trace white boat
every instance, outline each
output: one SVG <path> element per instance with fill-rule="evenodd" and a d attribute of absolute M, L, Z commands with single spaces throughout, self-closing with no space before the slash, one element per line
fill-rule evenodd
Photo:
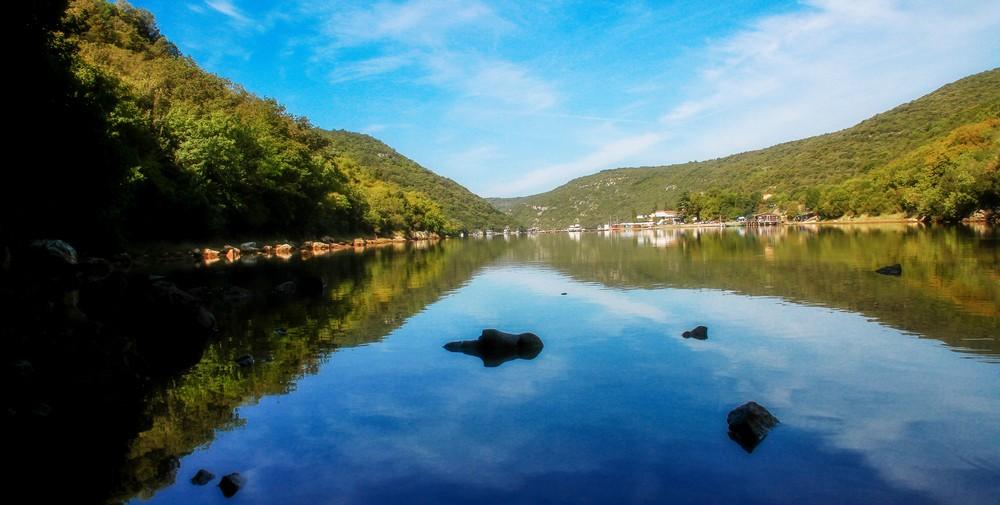
<path fill-rule="evenodd" d="M 575 233 L 582 232 L 583 230 L 582 226 L 578 224 L 574 224 L 574 225 L 569 226 L 566 231 L 571 233 Z"/>

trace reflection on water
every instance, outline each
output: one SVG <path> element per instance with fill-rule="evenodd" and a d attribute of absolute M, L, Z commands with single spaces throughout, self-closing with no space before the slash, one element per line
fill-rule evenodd
<path fill-rule="evenodd" d="M 252 283 L 266 268 L 305 268 L 324 277 L 330 289 L 326 298 L 277 306 L 248 306 L 221 317 L 227 332 L 194 369 L 149 399 L 150 427 L 134 440 L 117 496 L 161 503 L 224 502 L 217 489 L 187 482 L 202 467 L 218 475 L 239 471 L 249 483 L 234 499 L 256 503 L 497 502 L 764 502 L 993 503 L 1000 492 L 1000 321 L 1000 247 L 994 230 L 958 228 L 922 229 L 901 227 L 770 229 L 760 233 L 741 230 L 658 230 L 632 234 L 547 235 L 510 241 L 446 241 L 428 248 L 336 255 L 283 265 L 234 268 L 222 282 Z M 483 327 L 544 335 L 545 351 L 530 360 L 516 359 L 495 367 L 471 366 L 467 357 L 441 351 L 442 345 L 479 334 Z M 782 421 L 751 455 L 728 439 L 725 418 L 731 409 L 751 399 L 765 406 Z M 900 279 L 874 274 L 875 267 L 898 262 L 905 268 Z M 710 329 L 710 340 L 683 339 L 682 333 L 702 324 Z M 243 369 L 234 360 L 245 353 L 262 359 Z"/>

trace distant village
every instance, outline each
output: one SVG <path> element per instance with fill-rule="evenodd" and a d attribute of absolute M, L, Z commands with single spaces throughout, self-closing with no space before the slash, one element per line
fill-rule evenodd
<path fill-rule="evenodd" d="M 612 220 L 593 228 L 585 228 L 577 222 L 559 229 L 519 228 L 505 227 L 503 231 L 496 230 L 474 231 L 469 235 L 474 238 L 489 237 L 497 235 L 512 235 L 557 232 L 565 232 L 576 233 L 587 231 L 611 232 L 616 231 L 634 231 L 646 229 L 677 227 L 754 227 L 777 226 L 785 222 L 800 223 L 816 222 L 819 218 L 816 213 L 801 214 L 789 217 L 778 213 L 764 213 L 738 217 L 732 221 L 710 220 L 699 221 L 696 217 L 687 222 L 681 212 L 674 210 L 658 210 L 648 214 L 637 214 L 634 221 L 622 221 Z"/>

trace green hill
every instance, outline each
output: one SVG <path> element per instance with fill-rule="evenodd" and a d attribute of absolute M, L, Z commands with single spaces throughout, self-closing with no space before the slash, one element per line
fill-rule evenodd
<path fill-rule="evenodd" d="M 501 229 L 508 224 L 515 224 L 510 217 L 500 212 L 488 202 L 451 179 L 440 176 L 400 154 L 384 143 L 369 135 L 342 130 L 323 131 L 324 136 L 329 139 L 335 152 L 338 166 L 348 172 L 371 201 L 388 192 L 402 190 L 418 192 L 440 206 L 446 218 L 452 221 L 451 229 L 477 229 L 494 228 Z"/>
<path fill-rule="evenodd" d="M 978 209 L 996 209 L 1000 204 L 1000 182 L 997 168 L 1000 145 L 1000 69 L 994 69 L 948 84 L 932 93 L 840 131 L 713 160 L 666 166 L 612 169 L 576 179 L 549 192 L 521 198 L 489 199 L 495 206 L 528 225 L 553 229 L 577 222 L 591 226 L 613 219 L 630 220 L 634 211 L 643 214 L 654 208 L 679 208 L 703 219 L 730 218 L 760 210 L 777 210 L 788 213 L 817 212 L 823 216 L 902 213 L 929 219 L 957 220 Z"/>
<path fill-rule="evenodd" d="M 424 230 L 447 233 L 482 226 L 499 226 L 512 219 L 452 181 L 435 175 L 368 136 L 316 129 L 307 119 L 291 115 L 275 100 L 259 97 L 235 84 L 205 71 L 161 35 L 151 14 L 122 1 L 113 4 L 105 0 L 41 0 L 17 4 L 15 38 L 23 43 L 11 64 L 21 72 L 13 82 L 13 117 L 19 118 L 19 125 L 10 129 L 9 142 L 30 164 L 11 168 L 7 175 L 21 180 L 0 186 L 0 240 L 49 236 L 66 238 L 86 248 L 114 248 L 127 241 L 255 237 L 315 237 L 323 234 L 392 233 Z"/>

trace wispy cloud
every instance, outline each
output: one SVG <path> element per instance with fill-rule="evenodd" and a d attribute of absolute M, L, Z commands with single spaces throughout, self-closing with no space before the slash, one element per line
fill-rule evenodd
<path fill-rule="evenodd" d="M 667 135 L 663 133 L 645 133 L 640 135 L 618 139 L 601 146 L 592 152 L 580 158 L 569 162 L 546 166 L 532 171 L 499 189 L 502 191 L 498 196 L 509 196 L 522 195 L 535 189 L 549 187 L 572 178 L 593 173 L 602 169 L 614 166 L 620 166 L 623 161 L 643 152 L 655 145 L 666 140 Z"/>
<path fill-rule="evenodd" d="M 695 130 L 687 136 L 685 149 L 677 149 L 675 156 L 684 159 L 718 156 L 847 127 L 871 115 L 925 93 L 946 82 L 983 69 L 982 61 L 1000 62 L 1000 37 L 994 36 L 1000 25 L 1000 4 L 971 1 L 941 2 L 880 0 L 861 2 L 812 0 L 805 11 L 762 18 L 744 30 L 714 42 L 703 50 L 705 64 L 696 74 L 689 87 L 700 90 L 660 116 L 665 127 Z"/>
<path fill-rule="evenodd" d="M 232 20 L 240 24 L 249 25 L 254 22 L 247 16 L 236 6 L 232 0 L 206 0 L 205 4 L 211 9 L 228 17 Z"/>

